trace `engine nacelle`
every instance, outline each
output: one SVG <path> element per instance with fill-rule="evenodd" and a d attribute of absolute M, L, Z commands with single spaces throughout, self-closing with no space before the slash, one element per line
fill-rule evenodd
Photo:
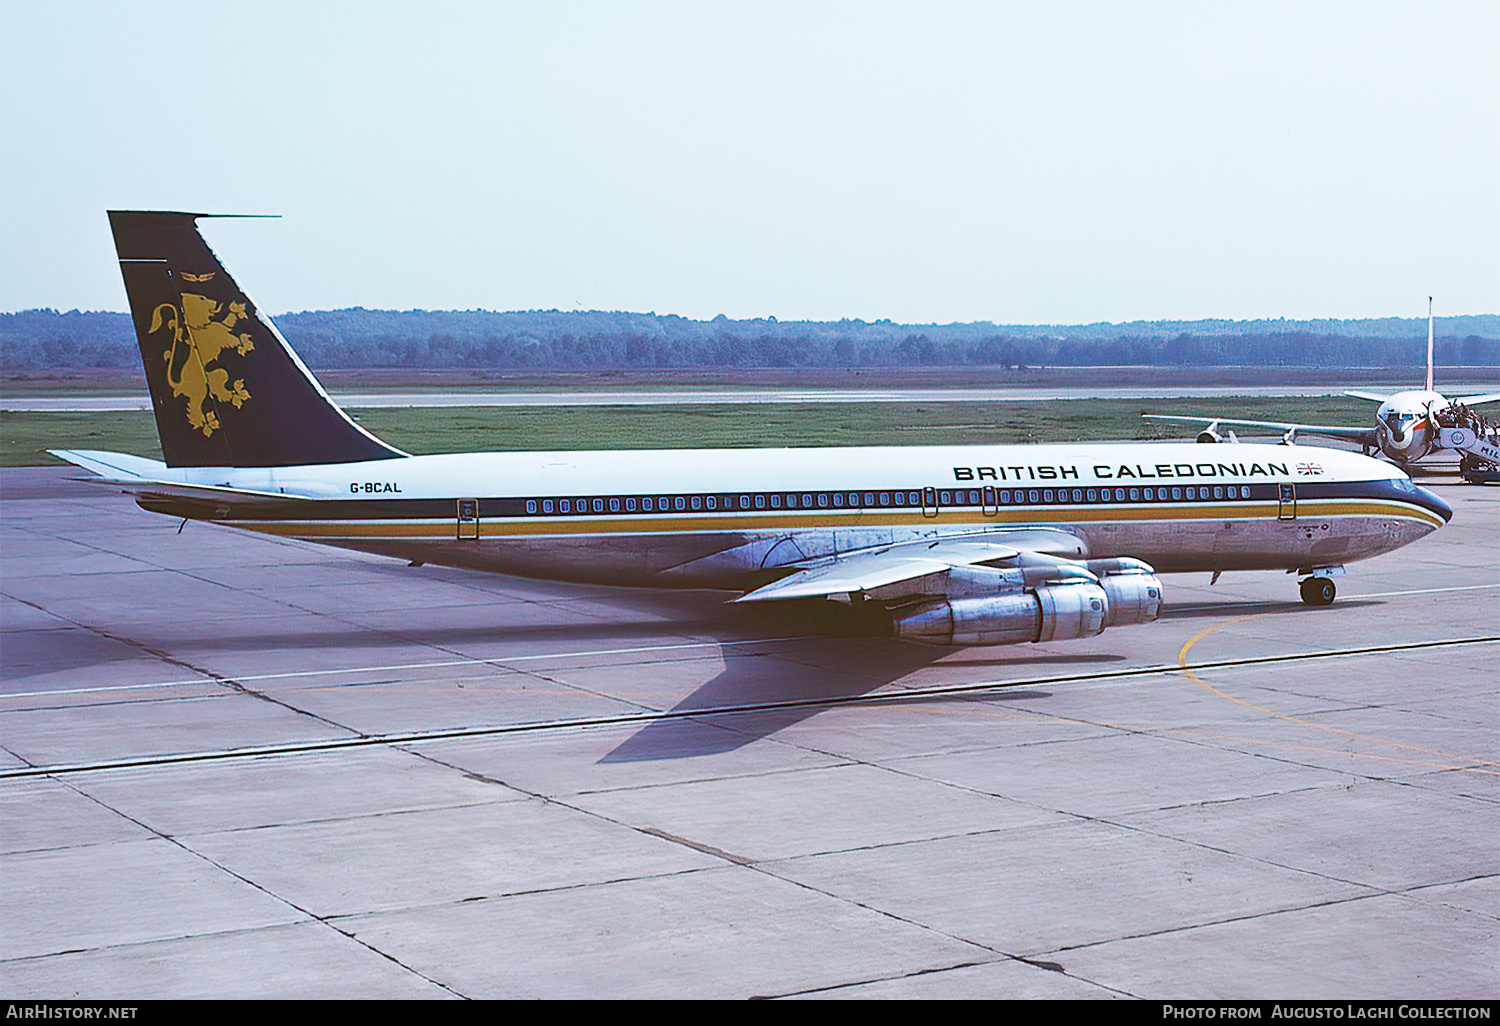
<path fill-rule="evenodd" d="M 1084 566 L 1097 576 L 1108 597 L 1107 626 L 1144 624 L 1155 621 L 1160 614 L 1163 592 L 1161 582 L 1150 565 L 1137 559 L 1123 557 L 1088 561 Z"/>
<path fill-rule="evenodd" d="M 950 599 L 942 597 L 891 612 L 895 635 L 906 640 L 930 645 L 1001 645 L 1072 639 L 1097 635 L 1104 630 L 1110 602 L 1102 585 L 1091 583 L 1071 583 L 997 595 Z"/>
<path fill-rule="evenodd" d="M 1122 574 L 1102 577 L 1101 584 L 1108 597 L 1106 626 L 1137 625 L 1155 621 L 1159 616 L 1162 603 L 1162 588 L 1159 578 L 1153 574 Z"/>

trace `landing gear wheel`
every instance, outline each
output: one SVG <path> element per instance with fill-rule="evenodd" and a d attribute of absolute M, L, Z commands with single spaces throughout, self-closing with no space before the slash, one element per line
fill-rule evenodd
<path fill-rule="evenodd" d="M 1331 579 L 1324 577 L 1309 577 L 1300 582 L 1300 589 L 1302 602 L 1308 605 L 1317 606 L 1328 606 L 1334 602 L 1336 595 L 1336 586 Z"/>

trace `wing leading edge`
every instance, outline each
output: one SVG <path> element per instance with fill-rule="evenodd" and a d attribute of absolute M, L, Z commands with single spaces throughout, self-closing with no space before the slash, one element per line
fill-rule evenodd
<path fill-rule="evenodd" d="M 1149 414 L 1143 414 L 1143 419 L 1165 420 L 1201 424 L 1210 429 L 1222 425 L 1268 428 L 1287 434 L 1303 434 L 1356 441 L 1363 445 L 1373 446 L 1379 443 L 1375 429 L 1324 425 L 1314 425 L 1286 422 L 1273 422 L 1214 417 Z"/>

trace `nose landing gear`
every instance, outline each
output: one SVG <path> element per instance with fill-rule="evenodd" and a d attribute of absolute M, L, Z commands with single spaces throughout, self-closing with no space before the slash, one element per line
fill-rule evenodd
<path fill-rule="evenodd" d="M 1310 577 L 1300 581 L 1300 591 L 1302 603 L 1312 606 L 1328 606 L 1334 602 L 1336 595 L 1336 587 L 1333 581 L 1327 577 Z"/>

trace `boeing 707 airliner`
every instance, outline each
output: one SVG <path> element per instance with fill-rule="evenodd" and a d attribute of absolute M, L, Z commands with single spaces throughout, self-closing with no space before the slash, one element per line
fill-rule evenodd
<path fill-rule="evenodd" d="M 1446 524 L 1451 508 L 1390 464 L 1348 452 L 1288 445 L 1145 443 L 793 449 L 507 452 L 412 456 L 367 433 L 332 401 L 268 317 L 258 312 L 205 243 L 192 213 L 113 211 L 109 214 L 165 461 L 107 452 L 68 449 L 55 454 L 128 492 L 148 511 L 424 563 L 556 580 L 736 591 L 739 603 L 828 598 L 883 611 L 896 637 L 935 645 L 991 645 L 1069 640 L 1156 619 L 1163 602 L 1159 572 L 1277 570 L 1299 573 L 1303 602 L 1331 604 L 1342 565 L 1397 549 Z"/>

